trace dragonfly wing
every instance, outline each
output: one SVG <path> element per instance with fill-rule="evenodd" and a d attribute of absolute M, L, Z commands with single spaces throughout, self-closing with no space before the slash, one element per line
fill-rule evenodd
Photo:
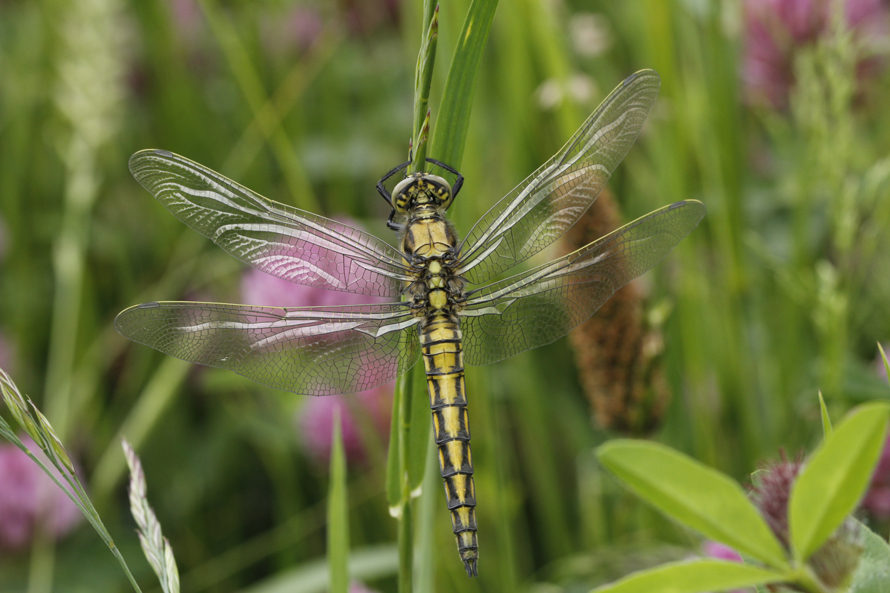
<path fill-rule="evenodd" d="M 210 239 L 233 256 L 265 272 L 304 285 L 380 297 L 399 296 L 402 283 L 407 277 L 400 253 L 384 241 L 340 222 L 269 200 L 212 170 L 176 154 L 159 150 L 143 150 L 134 154 L 129 161 L 130 170 L 138 182 L 183 222 Z"/>
<path fill-rule="evenodd" d="M 167 354 L 190 362 L 231 370 L 270 387 L 307 395 L 325 395 L 363 391 L 388 382 L 416 362 L 419 353 L 418 320 L 407 307 L 399 303 L 329 307 L 286 308 L 191 302 L 155 302 L 135 306 L 122 311 L 115 320 L 115 327 L 126 337 Z"/>
<path fill-rule="evenodd" d="M 472 365 L 489 364 L 556 340 L 587 319 L 622 286 L 651 268 L 700 222 L 705 212 L 702 202 L 692 200 L 675 203 L 652 212 L 624 226 L 576 251 L 543 265 L 468 293 L 464 308 L 460 311 L 466 363 Z"/>
<path fill-rule="evenodd" d="M 462 262 L 457 272 L 473 283 L 486 282 L 517 263 L 525 260 L 550 244 L 575 224 L 580 217 L 593 203 L 611 175 L 635 141 L 657 96 L 660 80 L 653 70 L 642 70 L 629 77 L 611 93 L 582 125 L 559 152 L 493 206 L 470 230 L 461 249 Z"/>

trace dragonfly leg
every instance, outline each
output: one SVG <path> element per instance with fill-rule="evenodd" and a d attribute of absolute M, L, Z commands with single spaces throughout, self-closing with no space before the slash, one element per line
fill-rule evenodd
<path fill-rule="evenodd" d="M 457 170 L 441 161 L 427 157 L 427 161 L 437 165 L 449 172 L 454 174 L 457 178 L 452 188 L 452 198 L 456 197 L 462 186 L 464 178 Z"/>

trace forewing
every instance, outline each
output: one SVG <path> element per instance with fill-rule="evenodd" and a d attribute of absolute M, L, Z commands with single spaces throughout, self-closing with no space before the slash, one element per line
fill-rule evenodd
<path fill-rule="evenodd" d="M 304 285 L 380 297 L 397 297 L 406 275 L 399 252 L 378 238 L 334 220 L 269 200 L 216 172 L 176 154 L 159 150 L 142 150 L 130 158 L 130 169 L 136 180 L 183 222 L 207 237 L 233 256 L 267 273 Z"/>
<path fill-rule="evenodd" d="M 399 303 L 332 307 L 285 308 L 190 302 L 155 302 L 135 306 L 122 311 L 115 320 L 115 327 L 126 337 L 167 354 L 190 362 L 232 370 L 266 386 L 307 395 L 324 395 L 362 391 L 387 383 L 406 370 L 416 361 L 419 350 L 417 327 L 418 320 L 407 307 Z"/>
<path fill-rule="evenodd" d="M 488 364 L 556 340 L 587 319 L 622 286 L 651 268 L 700 222 L 705 212 L 702 202 L 692 200 L 675 203 L 652 212 L 630 223 L 576 251 L 551 262 L 469 293 L 465 306 L 460 313 L 466 363 L 472 365 Z"/>
<path fill-rule="evenodd" d="M 593 203 L 614 170 L 624 157 L 637 137 L 656 98 L 660 82 L 657 73 L 651 70 L 642 70 L 629 77 L 611 93 L 582 125 L 559 152 L 493 206 L 471 229 L 465 240 L 458 272 L 473 284 L 486 282 L 517 263 L 525 260 L 550 244 L 568 230 Z"/>

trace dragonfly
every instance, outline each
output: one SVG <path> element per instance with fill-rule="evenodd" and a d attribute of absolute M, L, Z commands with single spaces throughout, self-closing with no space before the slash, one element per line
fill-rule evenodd
<path fill-rule="evenodd" d="M 616 87 L 557 153 L 491 207 L 461 239 L 445 215 L 463 185 L 459 171 L 430 157 L 426 164 L 442 168 L 442 176 L 426 171 L 408 173 L 409 161 L 390 170 L 376 186 L 391 208 L 387 226 L 398 232 L 398 247 L 349 225 L 266 198 L 204 166 L 165 150 L 144 150 L 133 154 L 128 165 L 135 179 L 181 221 L 207 237 L 231 255 L 264 272 L 304 285 L 382 298 L 388 302 L 339 306 L 282 307 L 196 302 L 150 302 L 127 308 L 116 317 L 115 328 L 129 339 L 190 362 L 231 370 L 266 386 L 312 396 L 360 392 L 392 381 L 422 358 L 427 381 L 435 444 L 459 555 L 469 576 L 477 576 L 478 549 L 475 494 L 464 365 L 486 365 L 555 341 L 588 318 L 622 286 L 654 266 L 701 221 L 706 210 L 701 202 L 691 199 L 666 205 L 568 254 L 511 274 L 512 270 L 557 240 L 587 211 L 635 141 L 656 99 L 661 79 L 653 70 L 640 70 Z"/>

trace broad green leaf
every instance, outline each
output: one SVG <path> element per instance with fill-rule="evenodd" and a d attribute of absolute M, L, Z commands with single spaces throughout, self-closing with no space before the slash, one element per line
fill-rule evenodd
<path fill-rule="evenodd" d="M 882 403 L 859 406 L 843 420 L 808 459 L 793 485 L 789 505 L 789 523 L 791 547 L 796 560 L 804 561 L 823 544 L 855 508 L 865 491 L 884 444 L 884 438 L 890 407 Z"/>
<path fill-rule="evenodd" d="M 818 395 L 820 407 L 821 417 L 823 432 L 823 437 L 829 436 L 833 430 L 829 414 L 821 390 L 819 390 Z"/>
<path fill-rule="evenodd" d="M 640 497 L 670 517 L 700 532 L 709 538 L 724 543 L 746 556 L 760 560 L 773 567 L 787 568 L 784 550 L 738 484 L 725 475 L 665 446 L 650 442 L 619 439 L 598 447 L 597 454 L 600 462 Z"/>
<path fill-rule="evenodd" d="M 787 580 L 787 576 L 782 573 L 741 563 L 717 560 L 694 560 L 667 564 L 635 573 L 614 583 L 597 588 L 591 593 L 701 593 L 722 591 Z"/>
<path fill-rule="evenodd" d="M 408 463 L 409 488 L 413 492 L 421 487 L 426 467 L 427 451 L 431 442 L 431 427 L 432 423 L 427 392 L 426 377 L 424 373 L 414 371 L 413 380 L 409 384 L 409 390 L 405 395 L 411 398 L 410 424 L 407 449 Z"/>
<path fill-rule="evenodd" d="M 859 528 L 862 534 L 863 553 L 850 585 L 849 593 L 885 593 L 890 587 L 890 545 L 881 537 L 860 523 Z"/>
<path fill-rule="evenodd" d="M 472 0 L 457 43 L 447 78 L 436 123 L 433 129 L 434 137 L 430 154 L 451 166 L 459 169 L 466 139 L 472 102 L 475 79 L 497 5 L 497 0 Z"/>
<path fill-rule="evenodd" d="M 327 524 L 327 555 L 331 593 L 348 593 L 349 583 L 348 561 L 349 553 L 348 509 L 346 475 L 346 464 L 342 439 L 340 414 L 335 414 L 330 463 L 330 483 L 328 499 Z"/>

